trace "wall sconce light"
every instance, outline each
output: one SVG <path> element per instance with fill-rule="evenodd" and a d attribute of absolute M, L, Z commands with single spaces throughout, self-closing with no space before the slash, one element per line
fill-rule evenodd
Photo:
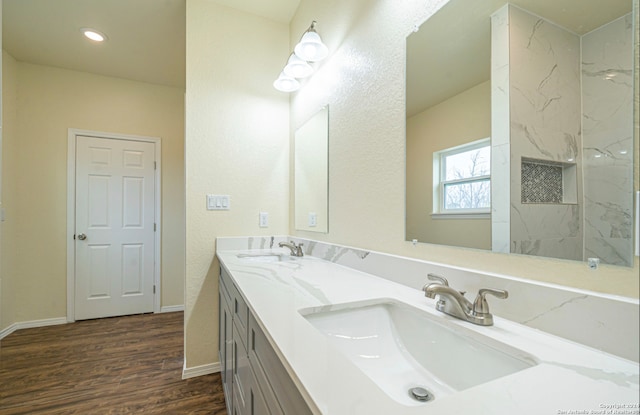
<path fill-rule="evenodd" d="M 317 22 L 313 21 L 310 26 L 301 38 L 300 42 L 295 46 L 294 51 L 290 56 L 286 65 L 276 81 L 273 84 L 277 90 L 285 92 L 294 92 L 301 86 L 297 79 L 305 78 L 313 74 L 314 69 L 308 62 L 318 62 L 323 59 L 328 55 L 328 48 L 323 44 L 321 39 L 315 29 Z"/>
<path fill-rule="evenodd" d="M 294 78 L 286 75 L 283 70 L 280 74 L 276 81 L 275 80 L 273 84 L 276 89 L 283 92 L 292 92 L 298 90 L 301 84 Z"/>
<path fill-rule="evenodd" d="M 288 76 L 295 78 L 305 78 L 313 74 L 314 70 L 310 64 L 305 60 L 302 59 L 295 54 L 292 53 L 289 59 L 287 64 L 284 68 L 283 72 Z"/>

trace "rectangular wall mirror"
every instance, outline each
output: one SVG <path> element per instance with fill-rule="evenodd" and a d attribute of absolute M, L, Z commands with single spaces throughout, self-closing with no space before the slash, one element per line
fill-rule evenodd
<path fill-rule="evenodd" d="M 637 76 L 634 72 L 634 38 L 638 0 L 558 0 L 550 2 L 535 0 L 490 0 L 479 2 L 451 0 L 407 38 L 406 131 L 406 240 L 471 248 L 584 261 L 592 257 L 610 265 L 633 266 L 634 249 L 634 162 L 634 121 L 638 116 L 633 104 L 638 95 Z"/>
<path fill-rule="evenodd" d="M 295 229 L 307 231 L 328 233 L 328 156 L 329 134 L 329 107 L 325 106 L 295 131 L 294 165 L 295 197 Z"/>

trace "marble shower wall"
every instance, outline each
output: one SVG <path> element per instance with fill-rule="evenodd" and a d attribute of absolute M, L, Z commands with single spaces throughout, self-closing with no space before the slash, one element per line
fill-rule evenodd
<path fill-rule="evenodd" d="M 585 257 L 597 257 L 609 264 L 631 266 L 633 255 L 633 147 L 633 80 L 632 15 L 628 14 L 582 37 L 582 97 L 583 113 L 582 117 L 584 176 L 584 238 Z"/>
<path fill-rule="evenodd" d="M 583 260 L 582 193 L 582 161 L 580 63 L 580 37 L 550 22 L 517 7 L 509 5 L 509 65 L 510 161 L 511 193 L 510 210 L 510 252 L 577 260 Z M 521 197 L 522 191 L 521 163 L 523 157 L 543 161 L 565 163 L 576 167 L 570 183 L 565 183 L 565 188 L 572 187 L 576 193 L 573 198 L 577 203 L 544 204 L 540 203 L 522 203 Z"/>
<path fill-rule="evenodd" d="M 513 5 L 507 5 L 492 15 L 492 177 L 509 177 L 510 193 L 492 194 L 493 250 L 575 260 L 596 257 L 609 264 L 631 266 L 633 259 L 633 117 L 633 79 L 632 14 L 627 15 L 581 37 Z M 522 158 L 574 166 L 564 177 L 564 188 L 573 190 L 570 198 L 561 203 L 522 203 L 522 182 L 536 182 L 522 179 Z"/>

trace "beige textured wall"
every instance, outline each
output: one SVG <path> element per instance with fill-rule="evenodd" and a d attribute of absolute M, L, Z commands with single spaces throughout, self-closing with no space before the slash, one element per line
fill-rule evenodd
<path fill-rule="evenodd" d="M 16 136 L 17 122 L 17 64 L 11 55 L 3 52 L 2 57 L 2 172 L 2 206 L 5 210 L 7 217 L 13 216 L 16 212 L 13 204 L 6 201 L 15 200 L 19 190 L 17 181 L 11 172 L 16 171 L 17 159 L 9 156 L 17 153 L 17 147 L 18 141 Z M 0 305 L 2 308 L 1 312 L 0 331 L 14 322 L 14 308 L 15 301 L 13 291 L 16 249 L 11 237 L 17 234 L 15 221 L 0 222 L 1 235 L 0 246 L 0 277 L 2 281 Z"/>
<path fill-rule="evenodd" d="M 4 202 L 7 210 L 2 256 L 12 258 L 3 268 L 3 274 L 11 277 L 12 289 L 2 295 L 13 297 L 12 322 L 19 322 L 66 316 L 66 205 L 67 183 L 67 135 L 70 128 L 162 137 L 162 294 L 162 306 L 183 305 L 184 255 L 184 169 L 183 148 L 184 126 L 184 90 L 24 63 L 17 63 L 17 123 L 11 137 L 7 136 L 4 151 L 3 179 L 8 188 Z M 5 112 L 12 111 L 5 99 Z"/>
<path fill-rule="evenodd" d="M 2 85 L 2 54 L 0 54 L 0 211 L 3 212 L 2 207 L 2 98 L 2 94 L 3 90 Z M 0 220 L 0 330 L 3 330 L 3 299 L 2 290 L 3 286 L 2 271 L 2 241 L 3 227 Z M 2 0 L 0 0 L 0 45 L 2 41 Z"/>
<path fill-rule="evenodd" d="M 319 71 L 291 98 L 292 126 L 296 127 L 309 116 L 313 109 L 328 103 L 330 107 L 330 194 L 329 198 L 330 232 L 326 235 L 291 230 L 294 234 L 304 237 L 423 259 L 465 267 L 633 297 L 639 296 L 638 274 L 639 270 L 637 257 L 633 269 L 603 265 L 595 272 L 580 262 L 505 254 L 426 244 L 413 245 L 404 240 L 405 128 L 404 90 L 405 37 L 436 10 L 444 1 L 409 0 L 405 1 L 381 0 L 373 3 L 365 0 L 342 2 L 336 0 L 323 2 L 302 0 L 291 26 L 291 38 L 296 40 L 312 20 L 318 20 L 318 30 L 330 50 L 330 57 L 323 62 Z"/>
<path fill-rule="evenodd" d="M 218 361 L 217 350 L 218 329 L 217 318 L 218 263 L 214 260 L 216 236 L 287 234 L 289 221 L 289 138 L 288 95 L 275 90 L 272 85 L 289 56 L 288 26 L 218 5 L 209 0 L 187 0 L 187 63 L 185 159 L 186 163 L 186 242 L 185 321 L 185 367 L 189 369 Z M 227 211 L 206 211 L 205 194 L 225 194 L 231 196 L 231 209 Z M 269 213 L 269 228 L 258 228 L 258 215 L 261 210 Z"/>
<path fill-rule="evenodd" d="M 491 219 L 432 219 L 430 214 L 433 210 L 433 153 L 438 151 L 490 137 L 491 133 L 491 82 L 486 81 L 407 119 L 406 131 L 407 139 L 406 161 L 407 165 L 406 187 L 407 197 L 406 207 L 407 223 L 406 240 L 416 239 L 421 242 L 485 249 L 491 249 Z"/>

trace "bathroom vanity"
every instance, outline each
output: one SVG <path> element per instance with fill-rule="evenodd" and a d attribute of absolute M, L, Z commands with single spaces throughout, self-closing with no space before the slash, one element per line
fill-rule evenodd
<path fill-rule="evenodd" d="M 488 288 L 513 290 L 507 300 L 488 298 L 494 317 L 493 326 L 478 326 L 436 311 L 437 299 L 426 298 L 420 289 L 427 281 L 426 274 L 416 276 L 412 283 L 404 283 L 349 265 L 368 262 L 382 274 L 392 271 L 395 260 L 410 264 L 395 270 L 403 273 L 425 267 L 446 274 L 440 267 L 420 261 L 305 241 L 305 257 L 291 257 L 289 249 L 281 248 L 267 238 L 219 238 L 217 244 L 221 271 L 219 283 L 220 340 L 219 347 L 222 375 L 229 414 L 416 414 L 421 413 L 554 414 L 575 412 L 600 413 L 615 409 L 638 413 L 639 369 L 638 362 L 612 354 L 637 356 L 637 340 L 626 338 L 630 348 L 618 352 L 613 345 L 605 351 L 569 340 L 513 321 L 519 317 L 501 302 L 522 301 L 518 283 L 525 282 L 498 278 L 479 280 L 493 283 Z M 451 286 L 457 289 L 473 288 L 460 286 L 459 270 L 451 269 Z M 638 301 L 622 301 L 620 310 L 638 310 Z"/>
<path fill-rule="evenodd" d="M 219 282 L 219 352 L 224 393 L 227 401 L 227 413 L 232 414 L 278 414 L 289 413 L 302 415 L 311 413 L 293 381 L 259 325 L 226 268 L 221 268 Z"/>

